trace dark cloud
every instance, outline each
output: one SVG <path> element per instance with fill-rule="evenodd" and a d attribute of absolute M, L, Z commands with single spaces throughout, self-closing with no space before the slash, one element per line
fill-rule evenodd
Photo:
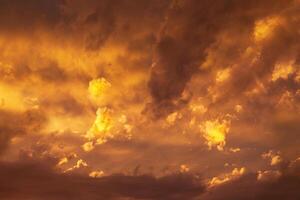
<path fill-rule="evenodd" d="M 99 50 L 105 43 L 105 42 L 111 38 L 116 41 L 123 43 L 127 43 L 131 46 L 131 41 L 133 42 L 146 32 L 144 38 L 147 38 L 149 34 L 156 34 L 160 21 L 163 17 L 164 11 L 167 7 L 169 1 L 162 2 L 157 0 L 145 1 L 132 0 L 134 1 L 117 0 L 107 1 L 109 0 L 97 1 L 99 2 L 91 1 L 85 2 L 85 7 L 88 7 L 89 12 L 85 15 L 85 19 L 82 25 L 87 30 L 84 32 L 85 44 L 86 50 Z M 85 13 L 78 13 L 79 15 Z"/>
<path fill-rule="evenodd" d="M 3 32 L 9 31 L 7 32 L 12 33 L 15 31 L 19 32 L 24 33 L 32 32 L 35 27 L 39 26 L 43 27 L 52 28 L 60 22 L 62 17 L 61 8 L 63 4 L 64 0 L 30 0 L 26 1 L 18 0 L 0 0 L 0 27 Z"/>
<path fill-rule="evenodd" d="M 232 199 L 241 200 L 280 199 L 295 200 L 299 199 L 300 194 L 298 189 L 300 185 L 299 170 L 299 159 L 289 163 L 286 163 L 281 171 L 282 174 L 280 178 L 261 181 L 257 180 L 257 174 L 251 173 L 244 175 L 239 178 L 220 185 L 213 188 L 207 188 L 202 184 L 200 179 L 189 173 L 183 173 L 173 174 L 156 178 L 151 175 L 137 175 L 131 176 L 119 174 L 112 175 L 99 178 L 91 178 L 73 173 L 69 174 L 62 174 L 57 172 L 52 167 L 55 163 L 53 159 L 49 158 L 40 162 L 34 162 L 29 159 L 23 159 L 17 162 L 10 163 L 4 162 L 0 162 L 0 174 L 1 178 L 0 185 L 0 198 L 7 199 L 37 199 L 47 199 L 51 200 L 70 199 L 78 200 L 83 199 L 162 199 L 190 199 L 217 200 Z"/>
<path fill-rule="evenodd" d="M 213 191 L 204 198 L 202 199 L 213 200 L 217 200 L 217 199 L 221 200 L 228 199 L 259 200 L 271 199 L 274 200 L 279 200 L 283 199 L 288 200 L 295 200 L 300 198 L 300 194 L 298 190 L 300 186 L 300 181 L 299 177 L 290 176 L 286 176 L 281 178 L 275 182 L 269 183 L 271 182 L 264 183 L 258 182 L 255 175 L 249 175 L 241 178 L 228 184 L 221 186 L 214 191 Z"/>
<path fill-rule="evenodd" d="M 48 66 L 38 69 L 36 73 L 45 81 L 50 82 L 57 81 L 59 82 L 66 81 L 67 77 L 66 73 L 60 68 L 58 67 L 56 63 L 52 63 L 50 62 Z"/>
<path fill-rule="evenodd" d="M 153 99 L 154 114 L 161 115 L 161 111 L 167 105 L 174 105 L 177 99 L 180 98 L 188 82 L 194 74 L 204 70 L 199 69 L 206 57 L 208 48 L 213 45 L 220 33 L 233 30 L 240 31 L 248 30 L 248 39 L 251 40 L 250 31 L 253 27 L 256 20 L 269 15 L 273 14 L 279 10 L 288 7 L 289 3 L 281 1 L 272 2 L 268 0 L 258 2 L 248 1 L 245 3 L 238 1 L 219 1 L 213 4 L 209 1 L 196 1 L 190 0 L 188 1 L 174 1 L 167 15 L 167 19 L 163 25 L 161 33 L 155 49 L 153 65 L 149 82 L 150 93 Z M 274 55 L 271 50 L 290 46 L 292 40 L 280 40 L 280 41 L 272 43 L 263 50 L 262 63 L 255 68 L 256 72 L 245 70 L 244 67 L 239 67 L 233 74 L 234 79 L 230 83 L 243 91 L 255 77 L 261 77 L 270 71 L 270 67 L 263 66 L 273 66 L 275 57 L 279 55 L 281 51 L 277 51 Z M 232 48 L 232 55 L 238 55 L 234 52 L 238 49 Z M 232 96 L 231 91 L 225 90 Z M 222 49 L 227 47 L 218 47 Z"/>
<path fill-rule="evenodd" d="M 288 200 L 296 200 L 300 198 L 300 193 L 298 188 L 300 187 L 300 177 L 293 174 L 285 174 L 278 179 L 274 181 L 258 181 L 255 174 L 248 174 L 238 179 L 225 184 L 215 188 L 210 191 L 204 195 L 201 199 L 206 200 L 223 200 L 227 199 L 246 200 L 266 200 L 264 199 L 281 200 L 283 199 Z"/>
<path fill-rule="evenodd" d="M 92 178 L 73 175 L 58 174 L 53 171 L 47 166 L 36 163 L 29 163 L 24 162 L 20 163 L 0 163 L 0 174 L 1 178 L 0 185 L 0 198 L 5 199 L 47 199 L 51 200 L 68 199 L 127 199 L 187 199 L 193 199 L 204 192 L 204 186 L 195 178 L 191 175 L 185 174 L 176 174 L 159 178 L 156 178 L 150 175 L 137 176 L 115 175 L 99 178 Z"/>
<path fill-rule="evenodd" d="M 274 143 L 274 147 L 275 146 L 279 149 L 281 149 L 284 153 L 291 154 L 297 157 L 300 153 L 299 147 L 300 143 L 300 127 L 299 129 L 300 118 L 298 114 L 294 114 L 293 112 L 285 112 L 283 113 L 276 113 L 271 117 L 270 118 L 269 125 L 271 129 L 272 133 L 272 139 Z"/>
<path fill-rule="evenodd" d="M 31 133 L 39 131 L 45 123 L 46 119 L 42 112 L 33 110 L 32 111 L 30 110 L 23 113 L 17 113 L 6 111 L 0 110 L 0 153 L 4 153 L 3 152 L 9 143 L 12 138 L 18 135 L 22 135 Z"/>

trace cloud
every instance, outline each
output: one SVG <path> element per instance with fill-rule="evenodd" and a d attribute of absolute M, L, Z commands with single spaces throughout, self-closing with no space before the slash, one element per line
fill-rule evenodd
<path fill-rule="evenodd" d="M 34 132 L 38 132 L 46 122 L 46 119 L 42 112 L 37 111 L 33 110 L 31 111 L 27 111 L 23 113 L 17 113 L 6 111 L 0 110 L 0 143 L 0 155 L 4 151 L 10 142 L 13 137 L 20 135 L 32 134 Z"/>
<path fill-rule="evenodd" d="M 65 81 L 67 77 L 66 76 L 65 72 L 56 65 L 58 64 L 50 63 L 49 66 L 44 67 L 39 69 L 37 72 L 37 73 L 41 78 L 47 82 L 58 81 L 58 82 Z"/>
<path fill-rule="evenodd" d="M 263 172 L 259 171 L 258 174 L 250 173 L 244 175 L 237 179 L 232 180 L 222 184 L 217 187 L 213 188 L 206 193 L 202 197 L 203 200 L 208 200 L 241 199 L 245 200 L 256 199 L 256 200 L 271 199 L 275 200 L 279 199 L 283 199 L 292 200 L 300 198 L 300 193 L 298 189 L 300 185 L 299 168 L 295 167 L 299 163 L 295 160 L 280 170 L 266 171 Z"/>
<path fill-rule="evenodd" d="M 63 92 L 61 93 L 57 92 L 56 96 L 52 98 L 48 97 L 48 98 L 41 97 L 41 99 L 38 103 L 37 105 L 42 108 L 47 109 L 52 111 L 56 111 L 57 113 L 69 115 L 81 116 L 87 109 L 88 111 L 88 106 L 85 105 L 80 102 L 74 97 L 66 92 L 67 93 Z"/>
<path fill-rule="evenodd" d="M 230 129 L 230 122 L 223 120 L 225 121 L 220 122 L 218 119 L 214 121 L 205 121 L 200 127 L 201 130 L 205 139 L 207 142 L 207 144 L 210 149 L 214 146 L 216 146 L 218 150 L 222 151 L 223 150 L 225 145 L 226 145 L 226 133 L 227 135 Z"/>
<path fill-rule="evenodd" d="M 150 79 L 148 84 L 152 99 L 152 110 L 156 116 L 164 115 L 162 110 L 171 106 L 176 108 L 176 101 L 182 96 L 187 84 L 194 75 L 200 72 L 204 73 L 207 69 L 200 68 L 205 61 L 208 53 L 208 49 L 217 41 L 218 35 L 235 30 L 244 29 L 250 31 L 257 19 L 271 14 L 284 4 L 280 2 L 272 3 L 267 0 L 254 5 L 253 2 L 243 3 L 236 1 L 218 1 L 218 3 L 212 5 L 209 1 L 200 1 L 190 0 L 188 1 L 175 1 L 171 4 L 165 21 L 162 25 L 160 34 L 155 48 L 153 62 Z M 231 83 L 235 86 L 238 81 L 241 89 L 247 85 L 251 78 L 248 72 L 246 77 L 242 76 L 243 70 L 238 67 L 239 74 L 233 75 L 234 79 Z M 270 54 L 267 50 L 262 54 L 268 54 L 262 63 L 266 66 L 269 65 L 272 59 L 276 55 Z M 264 73 L 264 71 L 259 72 L 263 68 L 259 68 L 257 73 Z M 284 44 L 274 42 L 274 45 L 282 45 Z M 246 9 L 249 12 L 239 12 Z M 264 6 L 268 6 L 267 11 Z"/>
<path fill-rule="evenodd" d="M 126 198 L 133 199 L 199 199 L 207 200 L 242 199 L 290 199 L 292 200 L 300 197 L 299 189 L 300 183 L 298 159 L 289 163 L 281 171 L 267 171 L 256 174 L 252 173 L 245 173 L 244 168 L 239 169 L 235 168 L 228 176 L 230 177 L 220 184 L 207 188 L 199 177 L 189 172 L 171 174 L 159 177 L 155 177 L 151 175 L 136 175 L 132 176 L 121 174 L 116 174 L 105 176 L 102 171 L 95 171 L 85 176 L 74 173 L 66 174 L 62 174 L 51 167 L 57 162 L 49 158 L 41 162 L 25 159 L 14 162 L 0 162 L 0 174 L 1 178 L 0 185 L 0 198 L 9 199 L 43 199 L 56 200 L 69 198 L 78 200 L 83 199 L 96 199 L 100 198 L 111 199 L 122 199 Z"/>
<path fill-rule="evenodd" d="M 286 171 L 280 169 L 286 164 L 285 160 L 299 157 L 300 91 L 299 0 L 263 0 L 259 1 L 219 0 L 212 2 L 208 0 L 99 0 L 27 0 L 0 0 L 0 128 L 0 161 L 15 160 L 23 156 L 43 158 L 54 155 L 57 159 L 54 172 L 51 163 L 44 161 L 36 165 L 27 163 L 1 163 L 6 178 L 12 165 L 25 173 L 18 178 L 9 185 L 21 192 L 10 193 L 20 199 L 22 194 L 42 199 L 50 195 L 66 195 L 63 199 L 96 199 L 98 194 L 108 198 L 187 199 L 206 195 L 212 190 L 213 198 L 223 198 L 222 194 L 240 197 L 234 189 L 244 186 L 258 196 L 269 195 L 268 188 L 284 179 L 293 187 L 292 178 L 297 179 L 298 164 L 291 164 Z M 189 192 L 197 172 L 202 172 L 203 180 L 214 178 L 213 184 L 222 183 L 205 193 L 203 184 L 199 190 Z M 52 187 L 45 188 L 43 173 L 33 174 L 32 169 L 44 170 Z M 263 160 L 261 155 L 269 150 L 273 151 Z M 70 169 L 68 174 L 62 175 L 55 170 L 63 171 Z M 174 172 L 184 172 L 186 179 Z M 3 186 L 6 195 L 12 190 Z M 282 194 L 290 189 L 282 186 Z M 147 173 L 154 175 L 135 176 Z"/>
<path fill-rule="evenodd" d="M 50 28 L 54 28 L 62 19 L 61 7 L 64 1 L 60 0 L 53 0 L 55 1 L 47 0 L 31 0 L 24 2 L 25 1 L 15 0 L 12 1 L 6 0 L 1 1 L 0 12 L 1 12 L 0 19 L 1 29 L 2 29 L 11 34 L 16 32 L 23 33 L 23 34 L 32 31 L 33 28 L 40 26 Z"/>
<path fill-rule="evenodd" d="M 110 199 L 120 199 L 124 198 L 139 199 L 181 199 L 183 198 L 192 199 L 198 196 L 204 192 L 204 187 L 201 182 L 191 175 L 185 174 L 175 174 L 158 178 L 148 175 L 137 176 L 115 175 L 101 177 L 97 178 L 85 177 L 73 174 L 72 175 L 58 174 L 47 166 L 40 163 L 20 162 L 22 163 L 0 163 L 0 174 L 1 178 L 0 185 L 0 198 L 7 199 L 49 199 L 53 199 L 57 200 L 62 199 L 97 199 L 101 198 Z"/>
<path fill-rule="evenodd" d="M 285 199 L 289 200 L 298 199 L 300 196 L 298 189 L 300 185 L 300 181 L 299 177 L 290 176 L 286 176 L 281 178 L 274 182 L 258 182 L 255 175 L 248 175 L 239 179 L 223 185 L 203 197 L 203 199 L 211 200 L 215 200 L 220 199 L 218 200 L 231 199 L 243 199 L 247 200 L 254 199 L 258 200 L 269 199 Z"/>

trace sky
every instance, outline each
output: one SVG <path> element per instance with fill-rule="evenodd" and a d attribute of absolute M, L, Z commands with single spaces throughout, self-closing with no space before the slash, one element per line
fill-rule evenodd
<path fill-rule="evenodd" d="M 170 200 L 280 200 L 300 200 L 300 0 L 214 0 L 0 0 L 0 199 L 9 200 Z"/>

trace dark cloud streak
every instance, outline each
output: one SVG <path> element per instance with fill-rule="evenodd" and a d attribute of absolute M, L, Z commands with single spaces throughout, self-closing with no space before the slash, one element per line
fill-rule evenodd
<path fill-rule="evenodd" d="M 39 163 L 24 162 L 20 163 L 0 163 L 0 174 L 1 178 L 0 185 L 0 198 L 5 199 L 13 199 L 17 200 L 22 199 L 45 199 L 49 200 L 72 199 L 80 200 L 99 199 L 121 199 L 126 197 L 132 199 L 179 199 L 193 199 L 204 192 L 204 187 L 200 182 L 191 175 L 185 174 L 176 174 L 158 178 L 149 175 L 137 176 L 113 175 L 101 178 L 92 178 L 75 175 L 66 175 L 58 174 L 47 166 Z"/>

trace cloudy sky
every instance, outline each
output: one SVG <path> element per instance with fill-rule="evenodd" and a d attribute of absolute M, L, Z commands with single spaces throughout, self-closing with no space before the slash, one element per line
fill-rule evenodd
<path fill-rule="evenodd" d="M 230 199 L 239 200 L 296 200 L 300 198 L 300 0 L 292 0 L 118 0 L 0 0 L 0 199 L 9 200 L 137 200 L 226 200 Z"/>

